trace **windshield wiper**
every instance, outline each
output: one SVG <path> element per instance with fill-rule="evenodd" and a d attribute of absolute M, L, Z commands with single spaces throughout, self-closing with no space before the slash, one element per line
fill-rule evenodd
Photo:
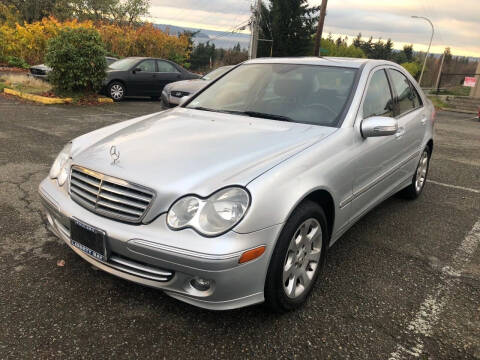
<path fill-rule="evenodd" d="M 223 113 L 241 115 L 246 115 L 252 117 L 256 117 L 260 118 L 276 120 L 290 122 L 294 122 L 296 121 L 291 118 L 285 116 L 274 114 L 265 113 L 253 111 L 242 111 L 230 110 L 214 109 L 203 107 L 192 107 L 191 109 L 206 111 Z"/>
<path fill-rule="evenodd" d="M 214 112 L 221 112 L 221 111 L 209 108 L 198 106 L 200 107 L 191 107 L 190 109 L 205 111 Z"/>
<path fill-rule="evenodd" d="M 291 118 L 285 116 L 274 114 L 265 113 L 253 111 L 234 111 L 222 110 L 221 112 L 229 113 L 231 114 L 246 115 L 252 117 L 256 117 L 260 118 L 276 120 L 290 122 L 294 122 L 296 121 Z"/>

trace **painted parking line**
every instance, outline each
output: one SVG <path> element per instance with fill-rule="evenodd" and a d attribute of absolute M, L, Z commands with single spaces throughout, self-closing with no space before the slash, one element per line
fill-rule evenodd
<path fill-rule="evenodd" d="M 440 277 L 441 281 L 427 297 L 420 307 L 414 318 L 405 329 L 404 334 L 412 341 L 398 344 L 395 350 L 390 355 L 389 360 L 399 360 L 411 357 L 419 357 L 422 353 L 424 349 L 423 337 L 428 337 L 432 336 L 434 327 L 438 321 L 441 314 L 451 297 L 453 288 L 460 280 L 460 276 L 465 268 L 470 262 L 480 243 L 480 218 L 461 243 L 451 260 L 450 264 L 442 268 Z"/>
<path fill-rule="evenodd" d="M 432 184 L 450 188 L 454 189 L 461 190 L 469 192 L 480 194 L 480 190 L 475 189 L 466 187 L 449 184 L 439 182 L 431 180 L 428 180 L 426 181 Z"/>

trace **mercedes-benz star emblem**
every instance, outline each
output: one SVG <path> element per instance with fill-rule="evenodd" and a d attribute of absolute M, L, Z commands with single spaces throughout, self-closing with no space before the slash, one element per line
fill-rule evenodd
<path fill-rule="evenodd" d="M 111 146 L 110 151 L 110 155 L 112 159 L 112 165 L 115 165 L 118 161 L 120 157 L 120 153 L 117 149 L 116 146 Z"/>

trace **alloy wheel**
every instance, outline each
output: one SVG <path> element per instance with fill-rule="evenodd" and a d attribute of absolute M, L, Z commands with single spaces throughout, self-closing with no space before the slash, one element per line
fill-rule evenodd
<path fill-rule="evenodd" d="M 122 86 L 118 84 L 115 84 L 111 86 L 110 93 L 112 98 L 116 100 L 118 100 L 122 98 L 124 94 L 124 90 Z"/>
<path fill-rule="evenodd" d="M 415 190 L 416 190 L 418 194 L 422 189 L 425 184 L 427 174 L 428 166 L 428 152 L 425 150 L 423 153 L 418 166 L 416 174 L 415 186 Z"/>
<path fill-rule="evenodd" d="M 285 259 L 284 263 L 282 280 L 285 293 L 289 298 L 295 299 L 302 295 L 306 289 L 308 289 L 316 274 L 319 268 L 322 249 L 322 230 L 319 222 L 315 218 L 310 218 L 302 223 L 295 232 L 293 237 L 290 242 Z"/>

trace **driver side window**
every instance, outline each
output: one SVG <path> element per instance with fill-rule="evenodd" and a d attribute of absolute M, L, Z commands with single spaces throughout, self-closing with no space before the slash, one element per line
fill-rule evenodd
<path fill-rule="evenodd" d="M 374 116 L 380 116 L 393 117 L 393 100 L 390 87 L 385 70 L 379 70 L 375 72 L 371 78 L 364 101 L 363 108 L 363 119 Z"/>
<path fill-rule="evenodd" d="M 153 73 L 156 72 L 155 65 L 155 61 L 153 60 L 145 60 L 138 65 L 137 68 L 141 69 L 142 73 L 143 72 Z"/>

